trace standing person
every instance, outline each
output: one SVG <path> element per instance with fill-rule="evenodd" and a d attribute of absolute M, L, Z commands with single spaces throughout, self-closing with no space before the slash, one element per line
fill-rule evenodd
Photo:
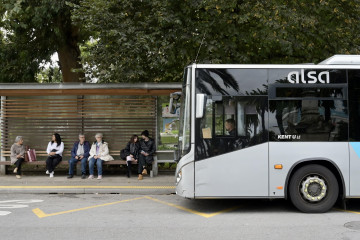
<path fill-rule="evenodd" d="M 21 166 L 22 164 L 25 160 L 25 148 L 23 145 L 23 138 L 22 136 L 18 136 L 15 138 L 15 142 L 11 147 L 11 154 L 10 156 L 11 160 L 11 164 L 15 164 L 16 166 L 13 172 L 16 174 L 16 178 L 21 179 Z"/>
<path fill-rule="evenodd" d="M 127 177 L 130 178 L 131 174 L 131 165 L 132 161 L 138 161 L 139 157 L 140 143 L 139 145 L 138 137 L 137 135 L 133 135 L 130 140 L 127 144 L 126 149 L 125 147 L 125 152 L 127 164 Z"/>
<path fill-rule="evenodd" d="M 142 138 L 142 140 L 140 140 L 140 151 L 138 169 L 138 180 L 142 180 L 144 175 L 148 174 L 147 173 L 146 164 L 151 165 L 154 160 L 153 156 L 156 151 L 155 142 L 152 138 L 149 137 L 149 133 L 148 130 L 144 130 L 141 134 Z"/>
<path fill-rule="evenodd" d="M 89 170 L 90 174 L 88 178 L 90 179 L 94 179 L 94 167 L 95 163 L 97 165 L 98 177 L 97 179 L 100 180 L 102 179 L 102 165 L 103 161 L 110 161 L 114 160 L 112 156 L 110 155 L 109 154 L 108 143 L 103 141 L 103 134 L 98 132 L 95 136 L 96 140 L 92 145 L 90 150 L 89 163 Z"/>
<path fill-rule="evenodd" d="M 79 134 L 79 141 L 75 142 L 71 151 L 71 158 L 69 161 L 69 172 L 68 179 L 73 178 L 74 173 L 74 169 L 78 161 L 81 161 L 81 170 L 82 174 L 81 178 L 84 179 L 86 178 L 86 166 L 88 158 L 90 154 L 90 143 L 87 141 L 85 141 L 85 135 L 83 134 Z"/>
<path fill-rule="evenodd" d="M 46 170 L 47 168 L 46 174 L 50 174 L 50 178 L 54 178 L 54 172 L 55 168 L 62 160 L 62 155 L 64 148 L 64 144 L 61 140 L 61 138 L 59 134 L 55 132 L 52 136 L 52 141 L 49 142 L 46 151 L 48 155 L 49 155 L 46 161 Z"/>

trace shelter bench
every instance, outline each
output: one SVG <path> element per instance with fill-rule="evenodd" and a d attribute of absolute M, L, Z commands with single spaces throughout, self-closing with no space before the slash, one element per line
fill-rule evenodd
<path fill-rule="evenodd" d="M 152 166 L 153 176 L 157 176 L 158 174 L 158 164 L 168 162 L 173 163 L 175 159 L 164 159 L 158 160 L 158 155 L 172 153 L 175 151 L 169 150 L 161 150 L 156 152 L 154 156 L 154 161 Z M 126 161 L 125 160 L 117 159 L 119 156 L 119 151 L 110 151 L 110 155 L 112 155 L 113 156 L 115 160 L 111 161 L 106 161 L 102 164 L 104 165 L 126 165 Z M 64 153 L 63 156 L 63 161 L 60 162 L 59 165 L 68 165 L 68 159 L 69 161 L 71 155 L 68 153 Z M 46 161 L 44 160 L 38 160 L 34 162 L 25 162 L 22 164 L 39 165 L 46 165 Z M 36 151 L 36 155 L 38 159 L 40 157 L 44 158 L 48 156 L 46 152 L 47 151 Z M 1 156 L 9 159 L 10 158 L 10 151 L 3 151 Z M 10 161 L 11 160 L 8 160 L 4 161 L 0 161 L 0 166 L 3 165 L 8 166 L 12 165 Z M 78 161 L 77 163 L 76 170 L 77 175 L 81 175 L 80 163 L 82 162 Z M 132 162 L 132 164 L 137 164 L 137 162 Z"/>

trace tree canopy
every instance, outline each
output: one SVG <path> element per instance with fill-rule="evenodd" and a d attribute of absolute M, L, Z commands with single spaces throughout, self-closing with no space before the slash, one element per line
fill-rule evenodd
<path fill-rule="evenodd" d="M 0 12 L 2 19 L 0 26 L 7 35 L 2 37 L 2 45 L 0 51 L 3 60 L 0 79 L 6 81 L 15 82 L 34 81 L 36 75 L 41 69 L 41 63 L 50 62 L 50 56 L 56 52 L 59 54 L 59 63 L 62 74 L 62 78 L 64 82 L 69 81 L 76 82 L 82 80 L 83 74 L 81 70 L 79 45 L 86 36 L 79 31 L 79 26 L 73 24 L 71 17 L 71 3 L 78 3 L 77 0 L 68 1 L 62 0 L 53 1 L 51 0 L 0 0 Z"/>
<path fill-rule="evenodd" d="M 0 80 L 8 76 L 12 68 L 22 70 L 15 73 L 25 79 L 31 79 L 39 70 L 39 62 L 48 61 L 51 54 L 56 51 L 70 54 L 78 65 L 69 68 L 85 71 L 88 80 L 97 78 L 99 82 L 181 81 L 183 68 L 195 61 L 196 55 L 198 63 L 285 63 L 318 62 L 335 54 L 359 54 L 359 32 L 360 0 L 319 0 L 315 1 L 305 0 L 286 1 L 282 0 L 267 1 L 259 0 L 124 0 L 94 0 L 64 1 L 38 0 L 34 1 L 16 0 L 0 0 L 3 4 L 0 11 L 3 16 L 2 27 L 11 33 L 6 39 L 3 35 L 0 47 L 0 54 L 8 60 L 0 65 Z M 65 81 L 62 61 L 60 57 L 60 67 Z M 12 58 L 6 56 L 20 56 L 19 60 Z"/>

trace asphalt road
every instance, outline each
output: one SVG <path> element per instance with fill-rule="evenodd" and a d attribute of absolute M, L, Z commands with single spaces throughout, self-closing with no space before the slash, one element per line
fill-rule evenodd
<path fill-rule="evenodd" d="M 0 240 L 17 239 L 124 239 L 150 240 L 169 239 L 293 239 L 353 239 L 360 240 L 360 200 L 349 200 L 347 212 L 335 209 L 325 214 L 306 214 L 298 212 L 290 203 L 284 200 L 192 200 L 184 199 L 174 195 L 90 194 L 0 194 Z"/>

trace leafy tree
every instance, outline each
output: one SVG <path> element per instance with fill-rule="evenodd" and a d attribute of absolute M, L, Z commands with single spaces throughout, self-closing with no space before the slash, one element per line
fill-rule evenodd
<path fill-rule="evenodd" d="M 73 15 L 76 22 L 83 23 L 85 28 L 96 33 L 93 37 L 97 43 L 87 47 L 89 54 L 82 59 L 88 66 L 92 66 L 95 75 L 102 81 L 108 82 L 127 81 L 181 81 L 182 70 L 184 66 L 194 61 L 204 35 L 204 43 L 199 53 L 198 62 L 203 63 L 284 63 L 317 62 L 335 54 L 359 54 L 359 18 L 360 4 L 358 0 L 354 1 L 344 0 L 339 1 L 321 0 L 316 1 L 304 0 L 287 1 L 283 0 L 266 1 L 260 0 L 183 0 L 179 1 L 165 0 L 81 0 Z"/>
<path fill-rule="evenodd" d="M 69 1 L 61 0 L 54 1 L 50 0 L 0 0 L 0 12 L 2 19 L 1 26 L 7 34 L 3 41 L 0 51 L 5 60 L 2 64 L 4 67 L 1 71 L 1 81 L 34 81 L 36 75 L 40 68 L 40 64 L 45 61 L 50 61 L 50 57 L 54 52 L 58 53 L 63 82 L 77 82 L 83 80 L 84 74 L 81 70 L 79 43 L 88 36 L 83 33 L 78 25 L 74 25 L 71 20 L 71 11 L 73 4 L 79 2 L 76 0 Z"/>

